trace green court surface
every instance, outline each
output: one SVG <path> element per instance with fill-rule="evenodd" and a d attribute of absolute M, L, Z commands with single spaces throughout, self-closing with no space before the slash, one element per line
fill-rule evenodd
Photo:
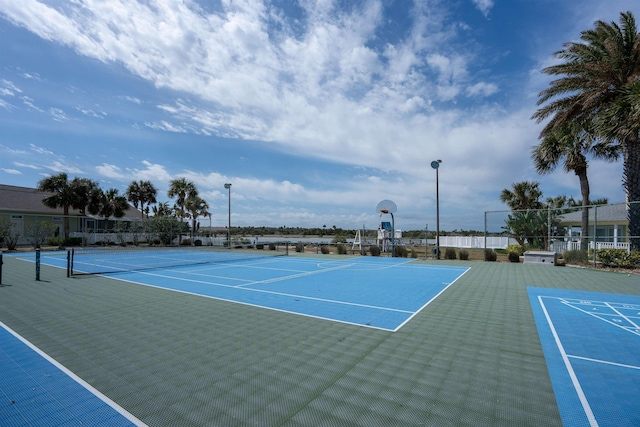
<path fill-rule="evenodd" d="M 0 321 L 136 418 L 150 426 L 418 426 L 558 426 L 562 424 L 526 287 L 550 288 L 640 295 L 640 276 L 563 267 L 499 263 L 432 261 L 428 264 L 464 266 L 471 269 L 396 332 L 374 329 L 129 283 L 99 276 L 67 277 L 65 270 L 42 266 L 41 281 L 35 281 L 34 264 L 5 256 L 0 299 Z M 13 409 L 0 389 L 0 414 Z"/>

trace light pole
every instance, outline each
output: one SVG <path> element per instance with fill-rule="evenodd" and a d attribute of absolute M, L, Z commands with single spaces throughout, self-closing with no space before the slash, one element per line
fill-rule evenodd
<path fill-rule="evenodd" d="M 231 199 L 230 201 L 231 193 L 231 188 L 232 184 L 230 183 L 224 183 L 224 188 L 228 190 L 228 223 L 227 242 L 228 248 L 231 248 L 231 240 L 230 236 L 231 228 L 230 230 L 231 224 Z"/>
<path fill-rule="evenodd" d="M 440 247 L 439 232 L 439 180 L 438 171 L 440 164 L 442 160 L 431 161 L 431 166 L 436 172 L 436 255 L 437 259 L 440 259 L 440 252 L 439 245 Z"/>

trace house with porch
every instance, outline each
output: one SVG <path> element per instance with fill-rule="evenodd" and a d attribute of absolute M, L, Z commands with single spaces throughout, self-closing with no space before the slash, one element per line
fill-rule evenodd
<path fill-rule="evenodd" d="M 614 204 L 589 206 L 589 249 L 599 249 L 612 248 L 623 249 L 629 251 L 630 247 L 628 236 L 628 203 Z M 558 216 L 559 226 L 567 229 L 567 233 L 562 241 L 555 241 L 553 244 L 553 251 L 560 253 L 566 250 L 571 250 L 580 249 L 580 240 L 583 234 L 581 228 L 582 212 L 579 207 L 573 212 Z"/>

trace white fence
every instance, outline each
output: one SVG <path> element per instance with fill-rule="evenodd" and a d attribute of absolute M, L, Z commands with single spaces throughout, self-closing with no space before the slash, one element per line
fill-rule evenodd
<path fill-rule="evenodd" d="M 470 248 L 485 248 L 485 236 L 440 236 L 440 246 L 443 247 Z M 515 240 L 508 237 L 500 236 L 486 236 L 486 247 L 493 249 L 506 249 L 509 244 L 518 244 Z"/>

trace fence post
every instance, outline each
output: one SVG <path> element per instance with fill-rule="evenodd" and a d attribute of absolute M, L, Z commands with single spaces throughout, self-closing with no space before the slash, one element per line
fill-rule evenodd
<path fill-rule="evenodd" d="M 3 259 L 3 255 L 1 251 L 0 252 L 0 286 L 2 283 L 2 271 Z"/>

